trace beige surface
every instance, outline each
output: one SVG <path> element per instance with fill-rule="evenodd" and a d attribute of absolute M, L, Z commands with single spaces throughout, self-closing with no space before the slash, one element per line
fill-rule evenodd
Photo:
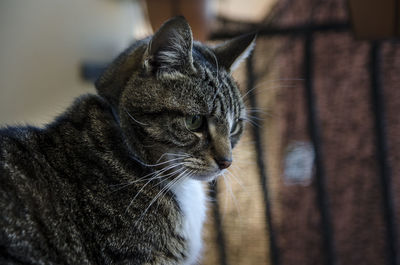
<path fill-rule="evenodd" d="M 141 14 L 132 1 L 88 0 L 84 1 L 74 0 L 64 1 L 42 0 L 33 1 L 11 0 L 1 0 L 0 5 L 0 124 L 12 124 L 26 122 L 37 124 L 42 124 L 52 119 L 56 114 L 61 112 L 69 105 L 73 98 L 81 94 L 94 91 L 93 86 L 82 81 L 79 70 L 80 63 L 86 60 L 101 61 L 108 61 L 126 47 L 133 38 L 135 21 L 140 20 Z"/>

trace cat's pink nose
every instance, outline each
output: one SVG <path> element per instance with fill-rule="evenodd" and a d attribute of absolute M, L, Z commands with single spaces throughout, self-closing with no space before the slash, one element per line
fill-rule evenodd
<path fill-rule="evenodd" d="M 220 170 L 228 168 L 232 163 L 232 160 L 223 159 L 219 159 L 217 160 L 216 158 L 216 161 L 218 165 Z"/>

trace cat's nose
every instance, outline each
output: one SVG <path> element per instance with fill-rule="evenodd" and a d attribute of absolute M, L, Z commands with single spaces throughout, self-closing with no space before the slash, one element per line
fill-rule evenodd
<path fill-rule="evenodd" d="M 232 159 L 228 159 L 222 158 L 224 159 L 215 159 L 217 164 L 218 165 L 220 170 L 228 168 L 232 163 Z"/>

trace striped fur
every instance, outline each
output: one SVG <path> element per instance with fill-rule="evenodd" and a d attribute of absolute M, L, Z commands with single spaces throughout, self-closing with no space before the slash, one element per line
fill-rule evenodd
<path fill-rule="evenodd" d="M 244 107 L 238 88 L 229 73 L 232 60 L 223 60 L 215 50 L 192 40 L 190 28 L 182 17 L 177 17 L 165 23 L 153 37 L 136 42 L 113 62 L 95 84 L 99 95 L 86 95 L 78 98 L 68 110 L 45 128 L 23 127 L 11 127 L 0 129 L 0 264 L 196 264 L 201 255 L 201 230 L 205 215 L 205 196 L 199 181 L 210 181 L 224 172 L 217 166 L 216 157 L 229 157 L 243 130 Z M 186 129 L 185 118 L 191 115 L 201 115 L 206 122 L 201 130 L 195 133 Z M 254 38 L 237 46 L 229 44 L 233 49 L 245 50 Z M 229 61 L 228 65 L 217 65 L 219 61 Z M 235 126 L 235 134 L 230 133 Z"/>

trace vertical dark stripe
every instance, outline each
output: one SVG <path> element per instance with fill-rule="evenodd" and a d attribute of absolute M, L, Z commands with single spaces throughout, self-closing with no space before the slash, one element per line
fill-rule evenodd
<path fill-rule="evenodd" d="M 257 162 L 263 194 L 264 203 L 265 205 L 265 211 L 267 226 L 267 236 L 269 239 L 269 251 L 272 265 L 279 265 L 279 254 L 276 242 L 275 232 L 273 228 L 272 215 L 270 198 L 268 188 L 266 169 L 264 162 L 264 154 L 262 140 L 260 130 L 257 126 L 253 126 L 253 135 L 255 142 L 255 146 L 256 152 Z M 255 78 L 253 66 L 253 55 L 248 56 L 247 65 L 247 88 L 249 92 L 255 86 Z M 249 93 L 249 100 L 252 108 L 255 109 L 257 108 L 256 98 L 253 92 Z M 256 111 L 254 115 L 257 120 L 258 116 Z"/>
<path fill-rule="evenodd" d="M 235 102 L 234 97 L 234 93 L 232 89 L 232 85 L 231 87 L 230 84 L 227 83 L 226 79 L 223 81 L 226 86 L 228 92 L 229 98 L 230 107 L 229 108 L 231 113 L 232 113 L 236 114 L 237 112 L 236 104 L 233 102 Z"/>
<path fill-rule="evenodd" d="M 397 233 L 396 232 L 394 210 L 393 196 L 391 188 L 391 174 L 388 161 L 386 136 L 385 115 L 383 93 L 381 85 L 380 70 L 380 42 L 371 42 L 370 59 L 370 66 L 369 66 L 371 81 L 371 98 L 372 108 L 375 118 L 376 148 L 381 186 L 382 198 L 383 205 L 382 205 L 384 221 L 386 226 L 387 262 L 388 265 L 398 265 L 396 249 L 397 245 L 396 238 Z"/>
<path fill-rule="evenodd" d="M 236 86 L 233 79 L 225 79 L 228 83 L 228 87 L 231 94 L 232 94 L 232 98 L 234 97 L 236 98 L 240 98 L 240 92 L 238 91 L 234 91 L 230 88 L 232 88 Z M 236 115 L 240 115 L 239 106 L 239 104 L 234 104 L 235 100 L 232 99 L 233 110 L 233 112 L 235 115 L 235 117 L 239 117 Z"/>
<path fill-rule="evenodd" d="M 217 181 L 215 184 L 211 183 L 210 182 L 209 188 L 210 186 L 210 196 L 212 200 L 213 206 L 212 204 L 212 208 L 214 219 L 215 228 L 217 233 L 217 245 L 219 253 L 219 257 L 220 261 L 218 264 L 224 265 L 228 265 L 226 253 L 225 240 L 224 233 L 221 220 L 220 213 L 218 198 L 218 194 Z"/>
<path fill-rule="evenodd" d="M 394 35 L 396 36 L 400 36 L 400 3 L 399 5 L 400 0 L 394 0 Z"/>
<path fill-rule="evenodd" d="M 305 89 L 306 105 L 308 116 L 308 126 L 310 137 L 314 147 L 315 154 L 316 176 L 315 175 L 316 201 L 321 218 L 321 224 L 323 240 L 323 245 L 322 243 L 324 258 L 324 264 L 329 265 L 335 264 L 335 260 L 331 219 L 329 205 L 327 197 L 323 160 L 322 147 L 317 120 L 317 114 L 315 106 L 315 97 L 313 89 L 313 65 L 314 61 L 313 54 L 313 36 L 311 32 L 308 32 L 305 37 L 304 52 L 304 67 Z"/>

